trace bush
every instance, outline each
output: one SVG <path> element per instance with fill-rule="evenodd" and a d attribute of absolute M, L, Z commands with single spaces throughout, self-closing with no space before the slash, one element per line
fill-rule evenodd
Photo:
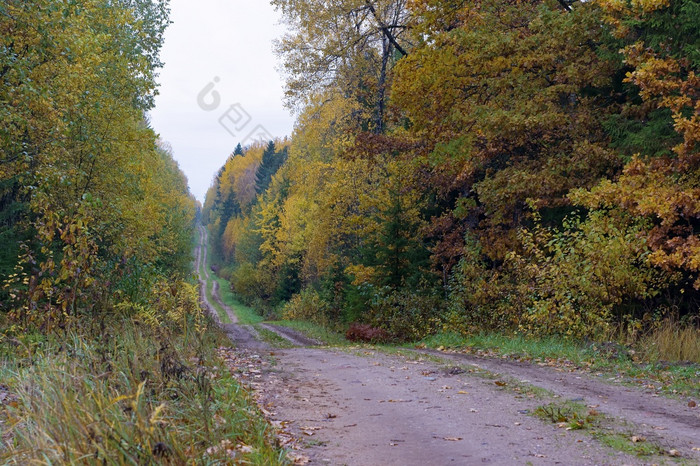
<path fill-rule="evenodd" d="M 379 288 L 365 284 L 363 292 L 368 298 L 368 307 L 363 319 L 372 326 L 385 330 L 392 339 L 403 341 L 415 341 L 437 332 L 443 328 L 442 314 L 444 303 L 440 296 L 432 293 L 423 294 L 404 288 L 394 290 L 389 287 L 383 287 Z"/>
<path fill-rule="evenodd" d="M 367 324 L 353 323 L 346 332 L 346 339 L 350 341 L 358 341 L 372 343 L 382 343 L 389 340 L 389 335 L 385 330 L 371 326 Z"/>
<path fill-rule="evenodd" d="M 321 298 L 317 291 L 312 288 L 306 288 L 299 293 L 293 296 L 288 302 L 283 305 L 281 312 L 283 319 L 292 320 L 303 320 L 312 322 L 327 327 L 337 324 L 329 318 L 331 311 L 331 306 Z"/>
<path fill-rule="evenodd" d="M 271 287 L 269 283 L 270 278 L 262 269 L 257 267 L 250 263 L 242 263 L 232 272 L 230 280 L 232 290 L 245 304 L 250 305 L 257 299 L 265 301 L 269 299 Z"/>
<path fill-rule="evenodd" d="M 520 235 L 524 250 L 523 254 L 511 253 L 508 259 L 509 265 L 524 275 L 530 295 L 523 297 L 528 306 L 521 322 L 521 329 L 533 334 L 557 334 L 578 338 L 586 337 L 595 338 L 609 333 L 611 323 L 626 320 L 646 300 L 656 295 L 672 281 L 672 277 L 650 265 L 648 259 L 650 251 L 641 233 L 643 229 L 639 222 L 611 212 L 596 211 L 589 214 L 584 221 L 569 219 L 565 220 L 562 229 L 556 230 L 537 225 L 531 230 L 523 230 Z"/>
<path fill-rule="evenodd" d="M 465 249 L 463 257 L 453 270 L 449 283 L 449 294 L 447 302 L 447 313 L 445 319 L 444 331 L 471 334 L 479 333 L 485 330 L 505 330 L 517 328 L 524 310 L 528 292 L 524 287 L 522 273 L 506 265 L 500 268 L 488 267 L 482 257 L 481 247 L 475 238 L 467 236 Z"/>

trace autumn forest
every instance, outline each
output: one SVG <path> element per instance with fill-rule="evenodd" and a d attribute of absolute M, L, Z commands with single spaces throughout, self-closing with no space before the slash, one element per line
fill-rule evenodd
<path fill-rule="evenodd" d="M 527 334 L 599 339 L 621 332 L 632 339 L 664 319 L 697 324 L 700 282 L 700 167 L 699 163 L 700 111 L 698 69 L 700 6 L 696 1 L 444 1 L 274 0 L 292 32 L 275 44 L 287 78 L 287 105 L 299 114 L 293 137 L 234 151 L 207 194 L 202 216 L 209 229 L 224 275 L 237 295 L 265 313 L 342 328 L 357 321 L 382 329 L 390 339 L 415 340 L 439 331 L 471 333 L 489 329 Z"/>
<path fill-rule="evenodd" d="M 248 378 L 257 377 L 278 346 L 360 345 L 364 348 L 462 345 L 473 336 L 528 342 L 555 341 L 603 359 L 590 348 L 614 348 L 614 360 L 636 365 L 680 362 L 672 392 L 700 396 L 700 133 L 700 1 L 692 0 L 271 0 L 287 31 L 272 45 L 285 81 L 285 105 L 297 120 L 292 135 L 236 145 L 214 177 L 203 204 L 195 199 L 167 141 L 162 140 L 148 118 L 158 92 L 161 49 L 171 13 L 168 0 L 0 0 L 0 458 L 4 464 L 307 464 Z M 572 418 L 576 430 L 598 425 L 590 414 Z M 325 425 L 345 415 L 323 413 Z M 447 433 L 438 439 L 454 443 L 464 439 Z M 312 339 L 299 337 L 298 329 L 311 329 Z M 437 379 L 417 373 L 415 379 L 427 383 Z"/>

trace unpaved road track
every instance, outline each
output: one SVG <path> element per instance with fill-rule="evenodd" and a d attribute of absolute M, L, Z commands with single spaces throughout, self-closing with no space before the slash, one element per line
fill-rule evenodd
<path fill-rule="evenodd" d="M 195 250 L 195 269 L 199 275 L 200 289 L 200 295 L 203 307 L 208 310 L 213 319 L 218 323 L 238 347 L 250 350 L 263 350 L 271 348 L 268 344 L 261 340 L 259 335 L 253 326 L 238 324 L 238 319 L 234 311 L 221 300 L 219 292 L 219 283 L 214 280 L 212 288 L 212 297 L 219 307 L 224 310 L 230 323 L 224 323 L 207 296 L 206 289 L 210 276 L 207 266 L 208 240 L 206 228 L 199 224 L 200 241 Z M 319 343 L 293 331 L 282 327 L 263 323 L 262 327 L 274 333 L 294 345 L 313 345 Z"/>
<path fill-rule="evenodd" d="M 310 348 L 296 348 L 275 353 L 280 371 L 269 370 L 258 386 L 266 409 L 274 411 L 274 419 L 280 421 L 304 441 L 302 452 L 317 464 L 394 465 L 537 464 L 638 464 L 635 458 L 619 455 L 598 445 L 583 433 L 564 430 L 528 415 L 539 402 L 526 396 L 517 397 L 486 379 L 466 374 L 453 375 L 429 361 L 412 361 L 371 351 L 354 354 L 338 350 Z"/>
<path fill-rule="evenodd" d="M 530 415 L 539 406 L 554 401 L 573 400 L 587 404 L 597 411 L 628 422 L 624 435 L 643 437 L 658 444 L 666 451 L 677 450 L 686 464 L 700 464 L 700 430 L 700 408 L 690 409 L 682 402 L 661 398 L 638 389 L 612 385 L 582 373 L 558 371 L 552 368 L 456 354 L 416 354 L 414 358 L 386 354 L 370 349 L 345 350 L 307 346 L 314 342 L 291 330 L 269 325 L 263 326 L 300 347 L 288 349 L 275 349 L 258 340 L 251 329 L 236 324 L 232 314 L 232 324 L 224 325 L 242 358 L 257 362 L 255 376 L 247 381 L 257 393 L 261 405 L 272 421 L 300 439 L 297 453 L 314 464 L 383 465 L 562 464 L 567 465 L 672 463 L 678 458 L 630 456 L 601 445 L 584 431 L 569 431 Z M 527 392 L 527 384 L 543 388 L 553 393 L 540 398 Z M 203 232 L 197 261 L 206 260 L 205 232 Z M 517 389 L 509 377 L 525 384 Z M 502 374 L 502 380 L 495 380 L 492 374 Z"/>

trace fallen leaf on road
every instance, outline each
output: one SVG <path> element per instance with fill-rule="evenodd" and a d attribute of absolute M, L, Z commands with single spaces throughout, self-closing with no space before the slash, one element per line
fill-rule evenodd
<path fill-rule="evenodd" d="M 645 437 L 637 436 L 632 436 L 631 439 L 632 442 L 635 443 L 643 442 L 647 439 Z"/>
<path fill-rule="evenodd" d="M 303 430 L 307 430 L 311 431 L 320 430 L 321 428 L 322 427 L 314 426 L 301 426 L 303 427 L 299 427 Z"/>
<path fill-rule="evenodd" d="M 697 405 L 698 404 L 694 401 L 692 400 L 688 402 L 688 407 L 693 408 L 695 408 Z"/>
<path fill-rule="evenodd" d="M 507 383 L 503 381 L 498 380 L 498 381 L 493 382 L 498 386 L 501 386 L 502 387 L 507 385 Z"/>
<path fill-rule="evenodd" d="M 460 437 L 444 437 L 443 439 L 447 441 L 459 441 L 463 439 Z"/>
<path fill-rule="evenodd" d="M 291 460 L 295 465 L 304 465 L 309 464 L 310 460 L 307 456 L 292 453 L 287 454 L 287 458 Z"/>
<path fill-rule="evenodd" d="M 468 394 L 468 392 L 463 390 L 461 390 L 456 393 L 458 394 L 464 394 L 462 395 Z"/>
<path fill-rule="evenodd" d="M 677 457 L 681 456 L 680 452 L 678 450 L 672 449 L 670 450 L 669 450 L 668 454 L 673 457 Z"/>

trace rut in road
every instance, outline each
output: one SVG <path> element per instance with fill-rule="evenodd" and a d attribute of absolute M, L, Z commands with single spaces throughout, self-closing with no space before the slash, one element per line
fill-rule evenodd
<path fill-rule="evenodd" d="M 257 391 L 261 406 L 270 413 L 270 420 L 301 440 L 300 454 L 315 464 L 379 465 L 391 464 L 412 465 L 488 464 L 504 465 L 541 464 L 587 465 L 604 464 L 651 464 L 666 458 L 639 458 L 618 452 L 600 444 L 584 431 L 569 431 L 531 415 L 537 407 L 550 401 L 524 391 L 516 391 L 495 384 L 493 379 L 483 376 L 483 371 L 462 371 L 429 360 L 387 355 L 372 349 L 293 348 L 274 351 L 274 364 L 259 357 L 257 364 L 263 374 L 249 380 L 251 387 Z"/>
<path fill-rule="evenodd" d="M 462 353 L 449 353 L 427 350 L 422 353 L 435 355 L 458 364 L 464 364 L 485 369 L 493 373 L 504 374 L 547 390 L 564 399 L 575 399 L 590 405 L 595 404 L 598 411 L 631 422 L 635 427 L 635 435 L 653 440 L 667 450 L 676 449 L 685 456 L 700 463 L 700 410 L 689 407 L 687 402 L 661 397 L 650 391 L 643 391 L 638 388 L 607 383 L 594 376 L 584 373 L 559 371 L 531 364 L 499 359 L 482 358 Z"/>

